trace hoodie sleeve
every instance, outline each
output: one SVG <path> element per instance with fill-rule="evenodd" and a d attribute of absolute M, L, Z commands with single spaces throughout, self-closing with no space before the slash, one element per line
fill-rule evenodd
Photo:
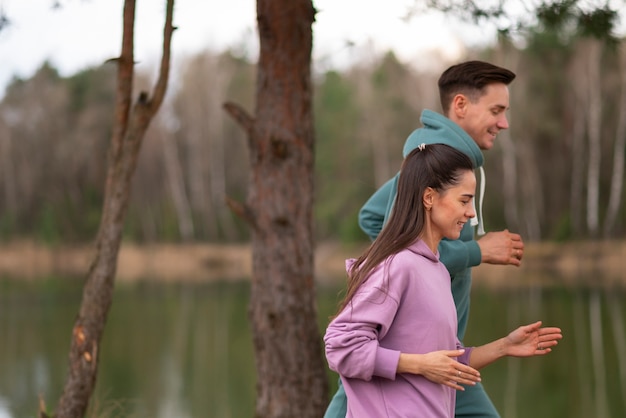
<path fill-rule="evenodd" d="M 475 240 L 466 241 L 458 240 L 449 240 L 444 238 L 440 243 L 438 247 L 440 255 L 440 260 L 445 266 L 449 272 L 453 277 L 459 272 L 467 268 L 479 265 L 481 261 L 481 253 L 478 244 Z"/>
<path fill-rule="evenodd" d="M 368 381 L 377 376 L 393 380 L 396 376 L 397 367 L 400 355 L 400 351 L 385 348 L 380 346 L 379 341 L 386 335 L 393 321 L 398 309 L 398 302 L 395 297 L 380 289 L 380 281 L 376 284 L 368 282 L 375 281 L 382 278 L 381 269 L 378 273 L 378 277 L 371 277 L 354 296 L 352 300 L 328 325 L 324 338 L 326 356 L 330 369 L 345 377 L 362 379 Z"/>
<path fill-rule="evenodd" d="M 457 357 L 457 360 L 461 363 L 465 365 L 469 365 L 469 363 L 472 351 L 473 351 L 474 347 L 464 347 L 461 342 L 457 340 L 456 348 L 459 349 L 463 349 L 465 350 L 463 354 L 461 356 Z"/>
<path fill-rule="evenodd" d="M 384 226 L 385 220 L 393 204 L 394 198 L 396 191 L 398 174 L 389 180 L 378 189 L 368 200 L 359 211 L 358 222 L 361 229 L 373 240 L 376 238 Z"/>

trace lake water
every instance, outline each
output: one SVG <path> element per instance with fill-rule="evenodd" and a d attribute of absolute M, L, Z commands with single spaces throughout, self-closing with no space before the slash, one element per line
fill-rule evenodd
<path fill-rule="evenodd" d="M 252 344 L 247 315 L 248 284 L 231 282 L 199 285 L 151 283 L 117 286 L 102 344 L 98 380 L 89 417 L 183 418 L 188 417 L 240 418 L 254 416 L 255 370 Z M 502 360 L 482 370 L 483 383 L 504 418 L 609 418 L 626 416 L 626 309 L 623 305 L 625 289 L 534 287 L 506 291 L 474 288 L 466 345 L 483 343 L 505 335 L 518 325 L 541 319 L 547 324 L 562 327 L 565 340 L 549 355 L 542 358 Z M 80 301 L 82 285 L 75 281 L 49 279 L 35 282 L 0 280 L 0 418 L 32 418 L 36 416 L 39 395 L 53 411 L 65 383 L 71 330 Z M 323 286 L 318 289 L 319 321 L 321 332 L 334 308 L 339 287 Z M 336 376 L 329 371 L 332 392 L 336 387 Z"/>

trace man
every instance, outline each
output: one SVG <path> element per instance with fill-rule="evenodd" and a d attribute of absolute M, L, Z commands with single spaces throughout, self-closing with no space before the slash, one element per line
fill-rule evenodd
<path fill-rule="evenodd" d="M 470 157 L 475 168 L 480 169 L 480 192 L 477 200 L 482 206 L 482 193 L 484 189 L 483 156 L 481 150 L 491 150 L 498 133 L 509 127 L 506 115 L 509 105 L 508 85 L 514 80 L 515 74 L 509 70 L 481 61 L 468 61 L 451 67 L 442 73 L 438 83 L 443 115 L 429 110 L 423 110 L 420 120 L 424 126 L 412 132 L 407 139 L 403 151 L 405 157 L 420 144 L 444 143 L 462 151 Z M 474 240 L 474 226 L 478 225 L 479 234 L 485 234 L 482 222 L 482 209 L 479 205 L 477 223 L 465 225 L 458 240 L 442 240 L 439 246 L 440 259 L 449 271 L 452 282 L 452 292 L 457 311 L 458 337 L 462 342 L 466 330 L 469 312 L 471 280 L 471 268 L 482 263 L 520 266 L 524 250 L 524 245 L 520 235 L 511 233 L 507 230 L 488 233 L 478 240 Z M 372 240 L 376 238 L 389 214 L 393 204 L 397 188 L 398 174 L 374 193 L 359 212 L 359 224 Z M 458 391 L 454 417 L 498 418 L 499 414 L 480 383 L 475 386 L 466 386 L 464 391 Z M 346 396 L 340 381 L 338 391 L 333 398 L 325 414 L 325 418 L 344 418 L 346 414 Z"/>

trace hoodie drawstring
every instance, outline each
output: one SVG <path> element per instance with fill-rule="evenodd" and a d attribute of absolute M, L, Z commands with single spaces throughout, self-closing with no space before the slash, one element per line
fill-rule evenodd
<path fill-rule="evenodd" d="M 483 217 L 482 213 L 483 201 L 486 183 L 486 178 L 483 167 L 479 167 L 480 175 L 480 190 L 478 198 L 479 202 L 478 211 L 476 209 L 476 199 L 473 200 L 474 210 L 477 214 L 477 217 L 471 219 L 470 224 L 473 226 L 479 225 L 478 226 L 477 234 L 481 236 L 486 234 L 484 227 Z"/>

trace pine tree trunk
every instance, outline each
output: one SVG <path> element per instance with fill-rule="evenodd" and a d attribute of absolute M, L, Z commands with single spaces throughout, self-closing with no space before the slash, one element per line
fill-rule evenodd
<path fill-rule="evenodd" d="M 326 364 L 323 358 L 322 342 L 316 318 L 313 248 L 314 141 L 311 74 L 312 26 L 315 11 L 310 0 L 257 0 L 257 13 L 260 41 L 260 53 L 257 79 L 256 118 L 250 118 L 234 105 L 226 105 L 227 110 L 247 129 L 250 142 L 251 177 L 246 205 L 238 206 L 231 201 L 231 206 L 252 225 L 252 280 L 249 310 L 257 365 L 257 387 L 256 418 L 317 418 L 322 417 L 327 404 L 327 387 Z"/>

